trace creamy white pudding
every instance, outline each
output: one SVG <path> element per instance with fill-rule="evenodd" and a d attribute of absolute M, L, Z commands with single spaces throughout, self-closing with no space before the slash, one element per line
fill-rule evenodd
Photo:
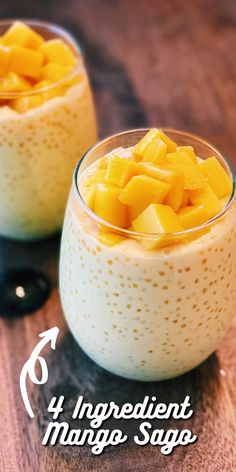
<path fill-rule="evenodd" d="M 229 325 L 236 301 L 234 284 L 236 273 L 236 208 L 235 201 L 215 223 L 208 226 L 209 231 L 191 241 L 153 250 L 146 250 L 137 240 L 126 238 L 109 248 L 98 240 L 98 223 L 83 207 L 75 184 L 70 193 L 63 230 L 60 266 L 60 291 L 63 308 L 69 328 L 84 351 L 97 363 L 111 372 L 128 378 L 142 380 L 154 380 L 170 378 L 181 374 L 195 367 L 205 359 L 214 351 Z"/>

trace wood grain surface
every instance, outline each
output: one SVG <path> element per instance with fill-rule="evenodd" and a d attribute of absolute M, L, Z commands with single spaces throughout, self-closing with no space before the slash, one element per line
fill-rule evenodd
<path fill-rule="evenodd" d="M 31 315 L 12 320 L 0 318 L 0 472 L 114 472 L 236 472 L 236 319 L 234 319 L 226 337 L 217 352 L 198 368 L 184 376 L 170 381 L 146 384 L 128 381 L 106 373 L 85 356 L 68 332 L 61 309 L 57 285 L 57 275 L 59 248 L 59 235 L 43 242 L 25 244 L 0 240 L 0 269 L 30 267 L 39 269 L 49 276 L 53 287 L 50 298 L 42 308 Z M 197 1 L 177 0 L 62 0 L 31 2 L 9 0 L 0 2 L 0 17 L 31 17 L 51 20 L 69 29 L 79 41 L 84 52 L 95 95 L 100 131 L 102 136 L 124 129 L 151 125 L 177 127 L 200 134 L 222 150 L 234 165 L 236 144 L 236 63 L 235 58 L 236 36 L 236 4 L 234 0 L 201 0 Z M 185 395 L 191 395 L 195 415 L 185 423 L 199 438 L 194 445 L 177 449 L 167 458 L 154 446 L 137 447 L 131 441 L 124 445 L 109 449 L 99 457 L 92 456 L 89 447 L 41 447 L 42 434 L 47 420 L 46 409 L 51 395 L 65 395 L 66 403 L 63 418 L 68 418 L 77 395 L 82 394 L 92 402 L 115 400 L 120 404 L 126 401 L 135 402 L 154 392 L 160 401 L 181 401 Z M 45 351 L 50 373 L 47 385 L 31 388 L 31 398 L 37 420 L 30 420 L 23 406 L 19 389 L 19 377 L 21 369 L 37 342 L 39 333 L 56 325 L 61 329 L 56 352 Z M 137 423 L 129 422 L 122 425 L 131 435 L 136 431 Z M 180 422 L 170 421 L 164 427 L 182 428 Z M 162 423 L 155 422 L 154 427 L 162 427 Z"/>

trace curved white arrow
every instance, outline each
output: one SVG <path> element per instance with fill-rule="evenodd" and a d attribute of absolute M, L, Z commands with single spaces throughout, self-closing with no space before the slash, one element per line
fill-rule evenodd
<path fill-rule="evenodd" d="M 47 383 L 48 377 L 48 371 L 47 364 L 44 358 L 39 355 L 44 347 L 50 342 L 52 350 L 55 350 L 57 337 L 59 332 L 59 328 L 55 327 L 44 332 L 39 334 L 39 337 L 42 338 L 38 343 L 32 352 L 31 355 L 24 365 L 21 372 L 20 377 L 20 388 L 23 401 L 26 409 L 30 417 L 33 418 L 34 414 L 31 407 L 28 395 L 26 383 L 27 375 L 29 375 L 30 380 L 34 383 L 39 385 Z M 36 374 L 35 370 L 35 366 L 37 361 L 39 362 L 41 370 L 41 378 L 39 379 Z"/>

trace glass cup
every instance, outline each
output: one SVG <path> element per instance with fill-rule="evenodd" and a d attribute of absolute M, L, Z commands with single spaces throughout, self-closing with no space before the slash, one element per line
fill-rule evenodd
<path fill-rule="evenodd" d="M 46 22 L 28 20 L 24 22 L 47 40 L 56 38 L 60 38 L 70 46 L 77 59 L 74 70 L 70 71 L 67 76 L 53 83 L 16 92 L 3 92 L 5 78 L 0 78 L 0 186 L 1 190 L 0 209 L 0 236 L 22 240 L 39 239 L 48 236 L 61 228 L 73 170 L 76 163 L 87 149 L 96 142 L 97 136 L 95 112 L 88 79 L 79 48 L 72 37 L 60 27 Z M 0 21 L 0 36 L 8 29 L 14 20 Z"/>
<path fill-rule="evenodd" d="M 233 192 L 220 213 L 210 221 L 196 228 L 166 235 L 174 244 L 155 250 L 146 250 L 139 241 L 154 241 L 160 238 L 158 234 L 137 233 L 115 227 L 102 220 L 87 207 L 81 196 L 80 179 L 86 169 L 100 157 L 118 147 L 128 147 L 137 143 L 148 130 L 134 130 L 115 135 L 102 141 L 89 150 L 77 165 L 67 207 L 62 238 L 60 266 L 60 291 L 63 308 L 69 328 L 82 349 L 99 365 L 116 374 L 132 379 L 152 381 L 174 377 L 192 369 L 206 359 L 217 347 L 229 325 L 236 301 L 235 283 L 236 271 L 236 205 Z M 209 144 L 198 137 L 187 133 L 169 129 L 162 130 L 179 145 L 191 145 L 202 159 L 215 155 L 233 179 L 228 166 L 220 153 Z M 124 238 L 122 242 L 109 247 L 99 242 L 97 237 L 100 226 Z"/>

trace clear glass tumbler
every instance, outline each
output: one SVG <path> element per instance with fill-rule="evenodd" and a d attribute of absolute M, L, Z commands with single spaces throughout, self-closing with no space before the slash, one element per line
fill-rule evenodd
<path fill-rule="evenodd" d="M 236 206 L 233 192 L 220 214 L 200 227 L 165 236 L 175 240 L 175 244 L 159 249 L 147 251 L 138 240 L 156 240 L 159 234 L 142 234 L 117 228 L 103 221 L 87 208 L 80 191 L 80 177 L 90 165 L 105 154 L 120 146 L 126 147 L 134 145 L 148 130 L 135 130 L 119 134 L 104 140 L 88 151 L 77 165 L 67 207 L 62 238 L 60 266 L 60 291 L 63 308 L 69 328 L 82 349 L 97 363 L 111 372 L 132 379 L 152 381 L 174 377 L 192 369 L 208 357 L 217 347 L 229 325 L 236 301 L 235 283 L 236 271 Z M 191 145 L 202 159 L 215 155 L 230 175 L 230 170 L 221 154 L 209 144 L 198 137 L 184 132 L 163 129 L 179 145 Z M 99 228 L 101 224 L 109 231 L 125 236 L 121 242 L 111 247 L 101 244 L 97 238 Z"/>
<path fill-rule="evenodd" d="M 43 84 L 41 88 L 32 86 L 29 90 L 14 91 L 14 75 L 0 78 L 0 186 L 1 190 L 0 209 L 0 235 L 20 240 L 27 240 L 43 238 L 60 229 L 63 221 L 65 207 L 74 167 L 76 163 L 87 149 L 96 142 L 97 136 L 95 112 L 87 74 L 79 48 L 73 38 L 60 27 L 49 23 L 38 21 L 24 21 L 46 40 L 50 39 L 59 38 L 68 44 L 74 53 L 77 60 L 74 69 L 66 76 L 50 84 Z M 9 21 L 0 21 L 0 36 L 4 33 L 15 20 Z M 4 92 L 5 80 L 12 81 L 12 92 Z"/>

